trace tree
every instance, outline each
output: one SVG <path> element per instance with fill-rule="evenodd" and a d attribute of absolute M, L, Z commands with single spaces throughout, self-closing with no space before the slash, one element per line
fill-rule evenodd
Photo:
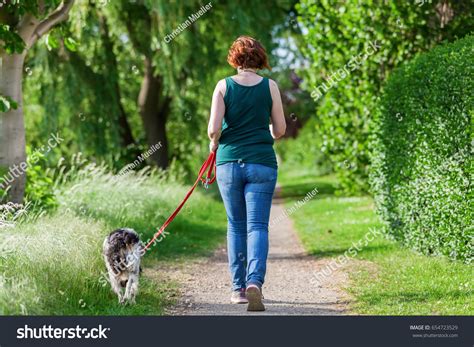
<path fill-rule="evenodd" d="M 143 75 L 137 103 L 148 145 L 151 146 L 161 141 L 161 149 L 153 153 L 152 159 L 158 167 L 165 168 L 169 165 L 169 138 L 167 128 L 175 103 L 186 104 L 188 114 L 195 114 L 198 108 L 196 101 L 205 100 L 203 91 L 214 88 L 219 67 L 225 66 L 225 59 L 228 47 L 237 36 L 244 34 L 256 36 L 267 44 L 267 48 L 271 49 L 271 29 L 277 22 L 285 17 L 289 9 L 286 1 L 278 1 L 269 9 L 267 3 L 257 3 L 250 1 L 242 1 L 238 4 L 228 3 L 217 7 L 207 6 L 207 11 L 190 24 L 189 18 L 204 7 L 199 0 L 178 3 L 166 3 L 159 1 L 151 4 L 138 2 L 115 2 L 108 8 L 126 29 L 126 35 L 130 41 L 134 51 L 142 57 Z M 170 40 L 169 34 L 175 32 L 177 28 L 181 28 L 187 20 L 186 28 Z M 258 21 L 248 21 L 249 13 L 260 13 Z M 189 93 L 196 99 L 190 102 Z M 195 131 L 192 124 L 187 121 L 190 128 Z M 195 136 L 191 135 L 190 140 L 196 141 Z M 189 89 L 199 89 L 190 93 Z M 227 26 L 225 31 L 220 29 Z"/>
<path fill-rule="evenodd" d="M 153 64 L 152 35 L 152 17 L 149 10 L 145 5 L 137 4 L 126 4 L 120 12 L 121 17 L 126 26 L 129 37 L 134 49 L 143 56 L 144 74 L 138 98 L 138 103 L 140 115 L 142 120 L 148 146 L 152 146 L 160 143 L 161 147 L 160 150 L 154 152 L 151 157 L 158 167 L 166 169 L 169 163 L 168 150 L 168 140 L 166 132 L 166 124 L 171 108 L 171 98 L 165 91 L 163 77 L 155 71 Z"/>
<path fill-rule="evenodd" d="M 376 108 L 377 100 L 386 78 L 393 69 L 420 52 L 426 51 L 443 40 L 452 41 L 472 31 L 474 27 L 472 0 L 435 0 L 428 2 L 419 2 L 391 0 L 387 1 L 375 0 L 368 1 L 352 0 L 337 3 L 327 0 L 301 0 L 297 7 L 299 24 L 304 28 L 299 45 L 309 64 L 304 70 L 304 76 L 307 83 L 307 89 L 314 97 L 317 116 L 320 120 L 320 127 L 313 130 L 322 133 L 324 141 L 322 150 L 330 156 L 344 192 L 357 194 L 368 189 L 369 153 L 369 139 L 373 131 L 373 118 Z"/>
<path fill-rule="evenodd" d="M 270 54 L 275 44 L 272 40 L 275 25 L 283 20 L 288 10 L 284 0 L 267 9 L 267 4 L 243 0 L 238 4 L 231 2 L 214 7 L 194 21 L 169 43 L 164 38 L 200 9 L 202 5 L 198 0 L 182 2 L 140 1 L 78 2 L 71 11 L 69 20 L 61 26 L 61 35 L 57 29 L 48 36 L 48 45 L 37 45 L 32 59 L 28 59 L 27 64 L 34 72 L 26 78 L 25 89 L 31 106 L 26 109 L 27 114 L 35 115 L 33 123 L 28 116 L 28 139 L 30 144 L 38 145 L 41 137 L 58 128 L 62 128 L 67 144 L 58 148 L 55 154 L 68 157 L 79 151 L 92 160 L 103 161 L 118 170 L 137 158 L 134 152 L 123 148 L 129 143 L 123 135 L 131 135 L 140 152 L 147 151 L 150 146 L 160 142 L 163 146 L 148 159 L 149 164 L 164 168 L 170 163 L 183 174 L 194 171 L 207 147 L 206 125 L 212 92 L 217 81 L 233 72 L 226 62 L 227 50 L 234 39 L 241 34 L 253 35 L 264 43 Z M 72 50 L 68 43 L 71 39 L 76 43 Z M 249 20 L 258 13 L 258 20 Z"/>
<path fill-rule="evenodd" d="M 68 18 L 68 14 L 75 0 L 60 1 L 37 1 L 14 2 L 8 1 L 0 10 L 0 52 L 1 62 L 0 95 L 3 103 L 0 126 L 0 174 L 10 170 L 14 170 L 13 180 L 9 183 L 8 196 L 9 200 L 18 203 L 23 201 L 26 179 L 26 147 L 24 119 L 22 100 L 22 84 L 25 58 L 29 51 L 37 41 L 54 27 Z"/>

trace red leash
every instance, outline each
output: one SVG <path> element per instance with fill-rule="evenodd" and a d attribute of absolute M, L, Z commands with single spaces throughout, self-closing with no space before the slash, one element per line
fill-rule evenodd
<path fill-rule="evenodd" d="M 216 156 L 216 152 L 211 152 L 199 171 L 198 176 L 195 182 L 191 188 L 187 193 L 185 197 L 172 214 L 171 214 L 158 231 L 142 250 L 142 255 L 151 247 L 158 237 L 162 234 L 165 229 L 174 219 L 178 214 L 182 208 L 193 192 L 200 180 L 203 183 L 206 189 L 208 188 L 209 184 L 211 184 L 216 180 L 215 169 Z M 208 170 L 207 173 L 206 178 L 201 177 L 205 174 L 206 170 Z M 212 178 L 211 176 L 214 171 L 214 175 Z"/>

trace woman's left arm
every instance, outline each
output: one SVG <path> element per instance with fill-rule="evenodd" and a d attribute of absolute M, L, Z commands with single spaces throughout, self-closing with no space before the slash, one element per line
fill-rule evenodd
<path fill-rule="evenodd" d="M 208 134 L 210 141 L 210 151 L 213 152 L 217 150 L 218 144 L 219 139 L 221 135 L 222 122 L 224 117 L 225 109 L 224 97 L 226 89 L 226 85 L 225 80 L 220 80 L 217 84 L 213 94 L 211 107 L 210 116 L 208 127 Z"/>

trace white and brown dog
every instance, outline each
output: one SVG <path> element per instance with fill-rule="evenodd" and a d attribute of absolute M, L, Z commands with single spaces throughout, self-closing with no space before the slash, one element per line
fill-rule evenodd
<path fill-rule="evenodd" d="M 139 276 L 141 271 L 140 262 L 143 250 L 143 245 L 140 241 L 139 236 L 133 229 L 122 228 L 111 232 L 105 239 L 103 245 L 103 254 L 111 285 L 114 292 L 118 295 L 119 303 L 123 304 L 127 302 L 135 303 L 135 298 L 138 292 Z"/>

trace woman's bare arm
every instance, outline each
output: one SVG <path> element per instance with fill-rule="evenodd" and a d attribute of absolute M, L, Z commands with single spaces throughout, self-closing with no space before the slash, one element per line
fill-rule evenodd
<path fill-rule="evenodd" d="M 225 108 L 224 97 L 226 89 L 226 85 L 225 80 L 220 80 L 217 84 L 213 93 L 212 102 L 208 127 L 208 136 L 211 141 L 210 146 L 210 151 L 215 151 L 218 146 L 218 141 L 221 135 L 222 122 L 224 117 L 225 112 Z"/>
<path fill-rule="evenodd" d="M 286 131 L 286 124 L 280 92 L 278 86 L 274 80 L 270 80 L 270 90 L 273 103 L 271 114 L 271 118 L 270 131 L 274 139 L 278 139 L 284 135 Z"/>

